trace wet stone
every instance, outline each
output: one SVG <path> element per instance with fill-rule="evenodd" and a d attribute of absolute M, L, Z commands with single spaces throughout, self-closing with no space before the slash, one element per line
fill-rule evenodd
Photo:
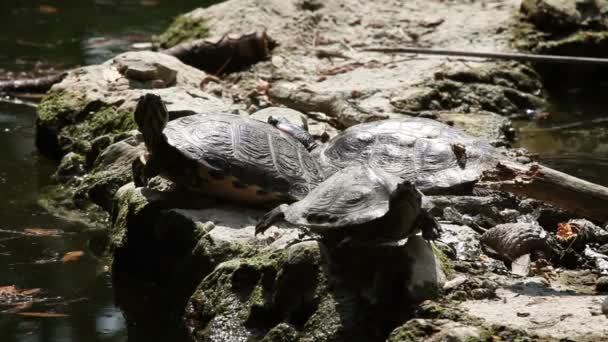
<path fill-rule="evenodd" d="M 597 292 L 601 292 L 603 293 L 608 292 L 608 276 L 603 276 L 599 278 L 598 277 L 596 284 L 596 290 Z"/>

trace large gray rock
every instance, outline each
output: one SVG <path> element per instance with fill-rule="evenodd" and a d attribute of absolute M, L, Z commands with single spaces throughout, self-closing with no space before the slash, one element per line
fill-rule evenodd
<path fill-rule="evenodd" d="M 221 341 L 227 338 L 254 338 L 281 333 L 297 332 L 305 340 L 347 341 L 359 335 L 375 339 L 388 334 L 388 330 L 411 305 L 436 295 L 445 281 L 445 275 L 428 242 L 417 236 L 411 238 L 404 243 L 362 246 L 345 244 L 340 246 L 320 241 L 298 242 L 299 231 L 287 226 L 272 227 L 263 235 L 254 237 L 254 225 L 264 211 L 248 210 L 181 193 L 140 188 L 127 183 L 116 194 L 110 247 L 114 255 L 114 273 L 119 280 L 123 275 L 150 280 L 172 289 L 179 289 L 183 297 L 174 299 L 172 308 L 165 310 L 176 315 L 183 310 L 183 304 L 194 290 L 187 307 L 186 322 L 199 339 Z M 117 281 L 117 291 L 122 294 L 124 282 Z M 127 316 L 136 319 L 137 314 L 126 309 Z"/>
<path fill-rule="evenodd" d="M 37 132 L 37 144 L 43 151 L 56 155 L 62 155 L 70 151 L 86 154 L 94 153 L 91 143 L 96 137 L 108 135 L 112 140 L 135 127 L 132 115 L 137 99 L 145 93 L 151 92 L 161 96 L 167 105 L 171 118 L 187 115 L 203 111 L 214 111 L 219 112 L 231 110 L 231 101 L 204 92 L 199 89 L 200 82 L 207 76 L 204 72 L 181 63 L 178 59 L 168 55 L 146 51 L 124 53 L 102 64 L 82 67 L 70 71 L 63 81 L 53 86 L 48 95 L 43 100 L 38 109 Z"/>

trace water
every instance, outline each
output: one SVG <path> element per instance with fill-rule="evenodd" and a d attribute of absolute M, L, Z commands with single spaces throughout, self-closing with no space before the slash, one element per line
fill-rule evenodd
<path fill-rule="evenodd" d="M 519 138 L 517 145 L 539 154 L 542 163 L 568 173 L 608 187 L 608 99 L 605 95 L 607 89 L 601 87 L 600 89 L 580 91 L 576 90 L 565 90 L 552 96 L 552 108 L 548 109 L 549 116 L 545 119 L 528 122 L 514 122 L 519 131 Z"/>
<path fill-rule="evenodd" d="M 42 187 L 51 183 L 50 177 L 57 163 L 40 156 L 34 146 L 35 107 L 0 101 L 0 210 L 0 293 L 11 290 L 3 287 L 13 285 L 20 289 L 42 289 L 34 295 L 47 301 L 28 307 L 17 307 L 19 303 L 28 302 L 27 298 L 11 304 L 0 301 L 0 338 L 1 342 L 24 341 L 127 341 L 125 319 L 114 304 L 111 283 L 108 273 L 104 271 L 107 261 L 96 258 L 86 246 L 90 236 L 85 227 L 59 220 L 40 209 L 36 202 Z M 189 0 L 172 1 L 162 0 L 15 0 L 0 2 L 0 53 L 0 69 L 15 71 L 29 70 L 41 64 L 68 67 L 101 62 L 126 49 L 134 42 L 144 40 L 150 35 L 161 32 L 174 16 L 209 2 Z M 18 233 L 33 228 L 60 230 L 60 236 L 25 236 Z M 69 263 L 60 260 L 67 252 L 84 252 L 82 256 Z M 15 312 L 33 313 L 34 317 L 21 315 Z M 59 317 L 35 317 L 51 315 Z"/>

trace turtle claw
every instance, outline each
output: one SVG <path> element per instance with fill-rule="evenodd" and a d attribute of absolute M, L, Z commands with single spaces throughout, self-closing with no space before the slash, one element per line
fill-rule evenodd
<path fill-rule="evenodd" d="M 416 220 L 415 224 L 419 227 L 422 232 L 423 238 L 427 240 L 436 240 L 440 238 L 442 231 L 440 223 L 435 219 L 432 215 L 425 211 L 423 211 Z"/>
<path fill-rule="evenodd" d="M 255 226 L 255 235 L 263 233 L 271 226 L 276 222 L 281 220 L 284 218 L 284 214 L 283 210 L 287 205 L 283 204 L 266 213 Z"/>

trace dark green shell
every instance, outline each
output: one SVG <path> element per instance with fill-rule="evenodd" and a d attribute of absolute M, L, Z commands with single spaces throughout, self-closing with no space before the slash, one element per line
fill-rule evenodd
<path fill-rule="evenodd" d="M 426 193 L 437 192 L 477 181 L 483 170 L 494 165 L 497 155 L 494 148 L 481 139 L 472 137 L 457 129 L 434 120 L 421 118 L 404 118 L 378 121 L 356 125 L 344 131 L 314 152 L 327 175 L 332 174 L 341 169 L 351 165 L 362 164 L 381 169 L 389 173 L 411 181 L 421 190 Z"/>
<path fill-rule="evenodd" d="M 209 177 L 216 180 L 231 179 L 232 185 L 238 188 L 254 186 L 261 192 L 282 194 L 293 200 L 301 199 L 325 177 L 318 164 L 304 147 L 292 138 L 266 123 L 230 114 L 197 114 L 170 121 L 163 131 L 169 145 L 176 151 L 175 158 L 167 157 L 161 162 L 167 170 L 175 160 L 183 157 L 209 172 Z M 192 173 L 192 177 L 201 177 L 201 172 Z M 202 183 L 208 180 L 202 179 Z M 172 178 L 169 173 L 168 178 Z"/>

